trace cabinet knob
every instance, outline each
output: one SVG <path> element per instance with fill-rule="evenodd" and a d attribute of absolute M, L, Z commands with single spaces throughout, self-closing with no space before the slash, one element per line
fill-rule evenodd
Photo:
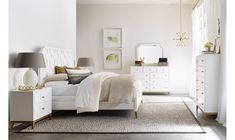
<path fill-rule="evenodd" d="M 45 110 L 44 106 L 42 109 L 43 110 Z"/>
<path fill-rule="evenodd" d="M 42 98 L 45 98 L 43 95 Z"/>
<path fill-rule="evenodd" d="M 205 71 L 200 71 L 203 73 Z"/>
<path fill-rule="evenodd" d="M 200 93 L 203 94 L 204 94 L 204 92 Z"/>

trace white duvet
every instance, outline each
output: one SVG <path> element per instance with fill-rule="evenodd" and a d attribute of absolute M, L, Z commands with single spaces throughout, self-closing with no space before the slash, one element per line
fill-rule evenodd
<path fill-rule="evenodd" d="M 90 76 L 83 80 L 80 84 L 80 88 L 78 88 L 78 91 L 76 95 L 75 102 L 75 106 L 77 109 L 77 113 L 86 112 L 93 112 L 98 111 L 99 107 L 99 100 L 101 92 L 102 84 L 105 80 L 111 77 L 119 76 L 119 74 L 108 72 L 100 72 L 102 73 L 97 73 Z"/>

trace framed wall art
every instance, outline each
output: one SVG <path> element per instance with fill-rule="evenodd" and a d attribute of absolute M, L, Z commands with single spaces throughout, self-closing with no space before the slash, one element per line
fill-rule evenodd
<path fill-rule="evenodd" d="M 121 69 L 122 65 L 122 57 L 121 50 L 104 50 L 104 59 L 103 57 L 104 61 L 104 69 Z"/>
<path fill-rule="evenodd" d="M 122 46 L 122 29 L 120 28 L 105 28 L 107 29 L 103 29 L 103 47 L 106 48 L 121 48 Z"/>

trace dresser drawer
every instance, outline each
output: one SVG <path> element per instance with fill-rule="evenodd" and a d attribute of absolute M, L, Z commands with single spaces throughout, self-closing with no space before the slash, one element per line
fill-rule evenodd
<path fill-rule="evenodd" d="M 204 90 L 199 90 L 201 89 L 198 90 L 197 88 L 196 94 L 197 92 L 197 97 L 198 97 L 204 100 L 205 98 L 205 94 Z"/>
<path fill-rule="evenodd" d="M 150 83 L 150 81 L 148 80 L 142 80 L 142 85 L 149 85 Z"/>
<path fill-rule="evenodd" d="M 168 73 L 168 67 L 158 67 L 158 72 L 163 73 Z"/>
<path fill-rule="evenodd" d="M 159 73 L 158 76 L 158 78 L 163 79 L 168 79 L 168 73 Z"/>
<path fill-rule="evenodd" d="M 204 111 L 205 108 L 204 99 L 203 99 L 199 97 L 197 97 L 197 104 L 200 108 L 201 109 Z"/>
<path fill-rule="evenodd" d="M 153 72 L 157 72 L 157 68 L 155 67 L 144 67 L 143 72 L 152 73 Z"/>
<path fill-rule="evenodd" d="M 158 73 L 150 73 L 150 79 L 157 79 L 158 77 Z"/>
<path fill-rule="evenodd" d="M 205 60 L 203 58 L 199 57 L 198 57 L 196 61 L 196 64 L 202 66 L 204 66 Z"/>
<path fill-rule="evenodd" d="M 131 73 L 139 73 L 143 72 L 143 68 L 141 67 L 131 67 Z"/>

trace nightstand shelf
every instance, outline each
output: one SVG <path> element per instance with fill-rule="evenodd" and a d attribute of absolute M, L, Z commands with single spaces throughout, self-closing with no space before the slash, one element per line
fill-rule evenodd
<path fill-rule="evenodd" d="M 14 126 L 14 123 L 29 123 L 33 126 L 31 127 L 34 128 L 36 122 L 37 122 L 45 118 L 47 118 L 51 119 L 52 117 L 51 112 L 52 114 L 52 89 L 49 87 L 46 88 L 29 91 L 10 91 L 10 121 Z"/>

